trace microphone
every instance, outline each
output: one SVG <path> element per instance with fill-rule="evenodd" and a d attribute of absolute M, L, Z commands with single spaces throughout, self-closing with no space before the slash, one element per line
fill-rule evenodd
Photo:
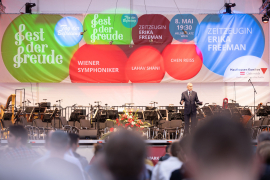
<path fill-rule="evenodd" d="M 27 99 L 27 102 L 30 103 L 32 102 Z"/>
<path fill-rule="evenodd" d="M 74 107 L 78 104 L 75 104 L 71 107 Z"/>

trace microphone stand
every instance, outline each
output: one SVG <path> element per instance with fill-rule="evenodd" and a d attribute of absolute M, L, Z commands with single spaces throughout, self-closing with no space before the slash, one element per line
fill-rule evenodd
<path fill-rule="evenodd" d="M 254 91 L 254 112 L 253 123 L 255 120 L 255 94 L 257 94 L 257 92 L 251 80 L 249 78 L 248 82 L 250 82 L 253 87 Z"/>
<path fill-rule="evenodd" d="M 59 110 L 61 106 L 61 103 L 62 99 L 60 100 L 55 101 L 59 103 Z"/>
<path fill-rule="evenodd" d="M 73 127 L 75 127 L 75 122 L 77 118 L 77 113 L 75 113 L 75 118 L 73 123 Z M 75 103 L 72 107 L 74 108 L 74 112 L 75 111 L 76 105 Z"/>
<path fill-rule="evenodd" d="M 99 129 L 99 120 L 100 116 L 99 118 L 100 108 L 100 103 L 99 105 L 100 101 L 96 101 L 93 103 L 97 103 L 97 112 L 96 125 L 98 138 L 100 134 Z"/>

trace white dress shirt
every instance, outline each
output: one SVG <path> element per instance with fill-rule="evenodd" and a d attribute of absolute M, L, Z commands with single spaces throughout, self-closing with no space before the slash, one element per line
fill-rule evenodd
<path fill-rule="evenodd" d="M 152 175 L 151 180 L 169 180 L 171 176 L 171 173 L 176 170 L 181 168 L 181 167 L 183 163 L 176 157 L 170 156 L 167 160 L 159 162 L 155 167 L 153 171 L 152 170 Z"/>

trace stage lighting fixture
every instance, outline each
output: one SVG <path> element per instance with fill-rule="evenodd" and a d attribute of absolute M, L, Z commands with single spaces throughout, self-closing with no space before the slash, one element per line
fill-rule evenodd
<path fill-rule="evenodd" d="M 111 46 L 113 43 L 112 39 L 109 43 Z"/>
<path fill-rule="evenodd" d="M 265 14 L 262 18 L 262 22 L 264 23 L 268 23 L 269 21 L 269 17 L 266 15 Z"/>
<path fill-rule="evenodd" d="M 224 5 L 226 8 L 226 13 L 231 14 L 232 12 L 231 7 L 235 7 L 237 5 L 234 3 L 225 3 Z"/>
<path fill-rule="evenodd" d="M 34 3 L 26 3 L 25 6 L 25 13 L 29 13 L 32 14 L 32 7 L 35 7 L 37 5 Z"/>

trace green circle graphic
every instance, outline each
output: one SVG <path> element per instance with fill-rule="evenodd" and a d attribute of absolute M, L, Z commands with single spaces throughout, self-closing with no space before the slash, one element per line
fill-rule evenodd
<path fill-rule="evenodd" d="M 54 30 L 56 23 L 63 17 L 59 15 L 48 15 L 26 14 L 19 16 L 10 23 L 5 32 L 2 41 L 2 46 L 1 50 L 4 63 L 10 74 L 20 82 L 60 82 L 68 76 L 69 72 L 69 66 L 72 56 L 80 45 L 76 45 L 71 47 L 65 47 L 56 42 L 54 35 Z"/>
<path fill-rule="evenodd" d="M 83 27 L 86 32 L 84 34 L 84 39 L 87 44 L 110 44 L 111 41 L 113 41 L 113 44 L 130 44 L 132 39 L 132 28 L 128 28 L 123 25 L 122 22 L 122 14 L 88 14 L 85 18 L 84 20 Z"/>

